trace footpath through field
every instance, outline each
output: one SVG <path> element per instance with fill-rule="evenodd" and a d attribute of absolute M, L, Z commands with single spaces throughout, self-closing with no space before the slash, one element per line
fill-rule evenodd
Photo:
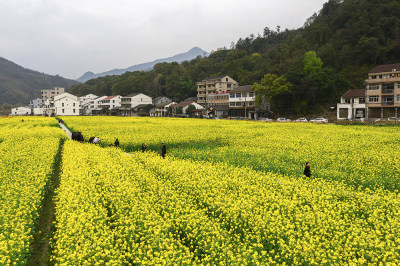
<path fill-rule="evenodd" d="M 72 134 L 70 130 L 62 123 L 59 123 L 60 126 L 64 131 L 67 135 L 70 140 L 72 138 Z"/>

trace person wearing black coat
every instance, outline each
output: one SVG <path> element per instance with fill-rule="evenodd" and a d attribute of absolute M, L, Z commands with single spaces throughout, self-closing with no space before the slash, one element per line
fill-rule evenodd
<path fill-rule="evenodd" d="M 303 174 L 308 177 L 311 177 L 312 174 L 311 173 L 310 165 L 309 162 L 306 162 L 306 166 L 305 167 L 304 172 Z"/>
<path fill-rule="evenodd" d="M 120 140 L 116 139 L 114 145 L 115 147 L 119 147 L 119 141 Z"/>
<path fill-rule="evenodd" d="M 164 159 L 165 158 L 166 152 L 166 147 L 164 143 L 162 143 L 162 150 L 161 155 Z"/>
<path fill-rule="evenodd" d="M 144 143 L 143 143 L 141 148 L 142 152 L 145 152 L 146 151 L 146 147 Z"/>

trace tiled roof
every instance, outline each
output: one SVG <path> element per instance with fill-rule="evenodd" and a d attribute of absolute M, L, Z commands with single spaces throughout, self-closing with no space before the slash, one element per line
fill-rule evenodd
<path fill-rule="evenodd" d="M 215 79 L 219 80 L 225 77 L 226 75 L 225 76 L 221 76 L 211 77 L 204 80 L 215 80 Z"/>
<path fill-rule="evenodd" d="M 110 96 L 102 100 L 109 100 L 116 97 L 116 95 L 114 96 Z"/>
<path fill-rule="evenodd" d="M 179 103 L 175 106 L 178 107 L 185 107 L 195 102 L 196 101 L 183 101 Z"/>
<path fill-rule="evenodd" d="M 351 90 L 349 90 L 341 97 L 345 98 L 365 97 L 363 96 L 365 96 L 365 89 L 355 89 Z"/>
<path fill-rule="evenodd" d="M 400 71 L 400 63 L 398 63 L 396 64 L 378 65 L 369 72 L 370 74 L 374 73 L 391 72 L 395 69 L 397 70 L 395 71 Z"/>

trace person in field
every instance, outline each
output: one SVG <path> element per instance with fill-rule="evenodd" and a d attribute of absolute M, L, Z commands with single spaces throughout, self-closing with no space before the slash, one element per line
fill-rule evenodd
<path fill-rule="evenodd" d="M 90 137 L 89 139 L 89 143 L 93 143 L 93 140 L 96 138 L 94 137 Z"/>
<path fill-rule="evenodd" d="M 166 152 L 166 146 L 163 142 L 162 144 L 162 148 L 161 155 L 164 159 L 165 158 Z"/>
<path fill-rule="evenodd" d="M 146 147 L 144 143 L 143 143 L 141 148 L 142 152 L 145 152 L 146 151 Z"/>
<path fill-rule="evenodd" d="M 303 174 L 307 177 L 311 177 L 312 173 L 311 175 L 310 163 L 308 162 L 306 162 L 306 166 L 305 167 L 304 172 Z"/>
<path fill-rule="evenodd" d="M 97 138 L 94 138 L 93 142 L 94 144 L 98 144 L 101 140 L 99 137 L 95 137 Z"/>
<path fill-rule="evenodd" d="M 117 138 L 114 143 L 115 148 L 116 147 L 119 147 L 119 141 Z"/>

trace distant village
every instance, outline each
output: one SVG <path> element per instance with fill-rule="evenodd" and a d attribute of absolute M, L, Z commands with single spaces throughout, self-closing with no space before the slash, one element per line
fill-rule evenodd
<path fill-rule="evenodd" d="M 258 119 L 269 116 L 271 112 L 269 102 L 264 102 L 261 106 L 255 107 L 255 93 L 251 85 L 239 86 L 238 82 L 228 76 L 210 77 L 197 83 L 197 97 L 193 97 L 177 103 L 164 96 L 153 98 L 142 93 L 138 93 L 126 95 L 100 96 L 90 94 L 80 97 L 75 96 L 58 87 L 51 90 L 41 90 L 42 97 L 32 100 L 29 106 L 18 107 L 11 110 L 11 115 L 73 116 L 82 115 L 100 115 L 105 114 L 119 116 L 151 116 L 155 117 L 170 116 L 178 116 L 213 117 L 218 118 L 235 117 L 249 119 Z M 342 96 L 340 101 L 335 108 L 337 120 L 351 120 L 380 119 L 397 120 L 399 115 L 400 99 L 400 64 L 378 65 L 368 73 L 368 77 L 365 81 L 365 88 L 361 89 L 349 90 Z"/>
<path fill-rule="evenodd" d="M 90 94 L 79 97 L 66 92 L 64 88 L 56 87 L 54 89 L 41 91 L 41 98 L 37 98 L 31 101 L 29 106 L 23 106 L 11 109 L 11 115 L 31 115 L 54 116 L 102 115 L 105 114 L 117 116 L 151 116 L 155 117 L 170 116 L 193 116 L 198 117 L 202 116 L 223 118 L 230 116 L 241 117 L 251 119 L 258 119 L 260 116 L 269 111 L 269 104 L 265 104 L 265 108 L 261 109 L 255 108 L 255 95 L 251 85 L 239 86 L 237 82 L 228 76 L 210 77 L 209 78 L 197 83 L 197 97 L 188 98 L 181 102 L 177 103 L 164 96 L 153 98 L 142 93 L 131 94 L 123 96 L 119 95 L 105 96 L 101 96 Z"/>

